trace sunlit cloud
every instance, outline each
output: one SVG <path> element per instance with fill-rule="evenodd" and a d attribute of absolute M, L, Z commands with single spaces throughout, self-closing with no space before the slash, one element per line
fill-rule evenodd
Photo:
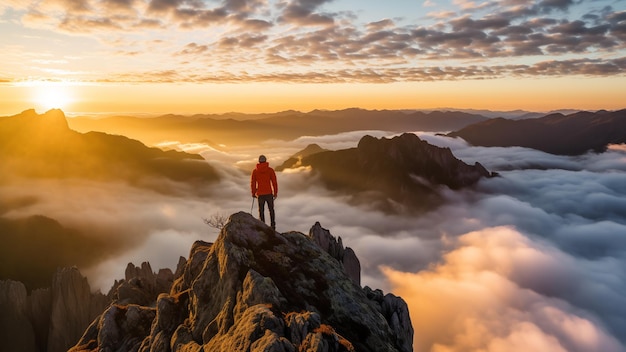
<path fill-rule="evenodd" d="M 440 11 L 436 12 L 429 12 L 427 15 L 427 16 L 432 18 L 441 20 L 442 19 L 448 19 L 453 17 L 457 14 L 455 12 L 451 11 Z"/>
<path fill-rule="evenodd" d="M 626 144 L 613 144 L 606 147 L 610 150 L 615 150 L 619 151 L 626 152 Z"/>
<path fill-rule="evenodd" d="M 528 351 L 532 350 L 559 351 L 623 351 L 623 346 L 608 333 L 597 318 L 557 298 L 541 294 L 545 285 L 568 285 L 567 280 L 576 280 L 580 273 L 575 259 L 544 243 L 533 241 L 512 229 L 503 227 L 486 229 L 461 236 L 457 247 L 445 255 L 442 263 L 417 273 L 403 273 L 384 266 L 383 271 L 391 282 L 396 293 L 407 300 L 415 330 L 414 348 L 418 350 L 445 351 L 483 350 L 488 351 Z"/>

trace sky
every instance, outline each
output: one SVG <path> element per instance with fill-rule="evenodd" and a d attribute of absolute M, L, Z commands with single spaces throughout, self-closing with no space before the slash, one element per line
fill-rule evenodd
<path fill-rule="evenodd" d="M 357 107 L 372 109 L 424 109 L 441 108 L 550 111 L 555 109 L 612 110 L 623 108 L 626 85 L 626 2 L 622 0 L 500 0 L 478 1 L 391 0 L 387 1 L 349 0 L 0 0 L 0 115 L 12 115 L 33 107 L 41 112 L 51 108 L 63 108 L 69 115 L 85 113 L 178 113 L 273 112 L 291 109 L 303 111 Z"/>

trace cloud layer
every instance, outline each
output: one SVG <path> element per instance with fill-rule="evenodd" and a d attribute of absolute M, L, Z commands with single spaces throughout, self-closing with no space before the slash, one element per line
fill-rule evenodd
<path fill-rule="evenodd" d="M 416 334 L 414 349 L 418 350 L 437 351 L 466 351 L 473 350 L 496 351 L 623 351 L 623 346 L 608 332 L 600 319 L 559 298 L 541 291 L 556 286 L 576 286 L 581 278 L 578 260 L 543 242 L 535 241 L 508 227 L 495 227 L 465 234 L 458 239 L 458 247 L 445 254 L 442 263 L 415 274 L 398 272 L 386 266 L 383 270 L 394 286 L 396 293 L 408 301 Z"/>
<path fill-rule="evenodd" d="M 434 144 L 450 147 L 456 156 L 469 163 L 480 161 L 490 170 L 501 172 L 501 177 L 481 181 L 474 189 L 458 192 L 443 190 L 449 202 L 436 210 L 418 217 L 406 217 L 381 213 L 366 204 L 350 205 L 345 195 L 334 193 L 321 187 L 312 173 L 306 170 L 279 174 L 279 197 L 276 202 L 278 230 L 307 232 L 317 220 L 356 251 L 362 265 L 363 284 L 399 294 L 408 302 L 416 333 L 415 350 L 454 351 L 481 349 L 488 351 L 558 350 L 569 351 L 624 351 L 626 324 L 626 275 L 623 270 L 626 262 L 626 152 L 622 146 L 613 146 L 605 154 L 574 157 L 557 156 L 522 148 L 480 148 L 468 146 L 464 141 L 423 133 L 417 134 Z M 237 211 L 258 211 L 248 191 L 249 174 L 259 154 L 265 154 L 274 167 L 310 143 L 318 143 L 322 148 L 339 149 L 354 146 L 363 134 L 390 136 L 386 132 L 369 131 L 317 137 L 303 137 L 291 142 L 268 141 L 263 144 L 219 151 L 199 145 L 192 146 L 220 171 L 221 184 L 200 191 L 182 187 L 175 197 L 118 184 L 42 181 L 2 185 L 0 191 L 6 199 L 32 199 L 5 212 L 3 216 L 16 218 L 41 213 L 85 234 L 125 244 L 124 249 L 110 252 L 103 262 L 90 268 L 82 268 L 94 286 L 106 291 L 114 279 L 122 277 L 127 262 L 150 261 L 154 269 L 175 266 L 179 256 L 187 256 L 191 243 L 198 239 L 213 241 L 218 230 L 206 226 L 201 219 L 215 214 L 228 215 Z"/>

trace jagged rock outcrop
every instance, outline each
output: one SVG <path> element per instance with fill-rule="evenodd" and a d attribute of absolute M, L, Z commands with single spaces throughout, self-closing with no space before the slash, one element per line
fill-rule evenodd
<path fill-rule="evenodd" d="M 604 152 L 609 144 L 621 144 L 626 143 L 626 109 L 618 111 L 579 112 L 567 115 L 559 113 L 551 114 L 540 118 L 517 120 L 509 120 L 502 118 L 493 119 L 474 124 L 447 135 L 453 137 L 460 137 L 473 145 L 486 146 L 498 146 L 503 147 L 518 146 L 536 149 L 552 154 L 567 155 L 579 155 L 590 151 L 599 152 Z"/>
<path fill-rule="evenodd" d="M 371 136 L 364 136 L 355 148 L 317 153 L 301 159 L 301 165 L 310 167 L 329 188 L 350 194 L 359 204 L 369 204 L 387 211 L 395 212 L 429 210 L 441 203 L 440 186 L 455 189 L 471 186 L 483 178 L 495 176 L 484 168 L 480 163 L 469 165 L 456 158 L 449 148 L 443 148 L 431 145 L 412 133 L 405 133 L 390 139 L 384 138 L 378 139 Z"/>
<path fill-rule="evenodd" d="M 198 241 L 192 246 L 189 258 L 177 276 L 169 294 L 160 294 L 155 308 L 134 305 L 113 304 L 91 324 L 72 351 L 236 351 L 412 351 L 413 332 L 406 303 L 400 298 L 359 286 L 347 275 L 342 263 L 328 252 L 337 254 L 343 247 L 339 241 L 316 235 L 322 232 L 319 223 L 314 226 L 311 237 L 298 232 L 277 233 L 247 213 L 232 214 L 214 244 Z M 315 238 L 328 239 L 326 250 L 317 244 Z"/>
<path fill-rule="evenodd" d="M 320 223 L 316 222 L 309 232 L 309 237 L 324 250 L 341 263 L 346 273 L 359 287 L 361 282 L 360 277 L 361 268 L 359 260 L 354 251 L 349 247 L 344 248 L 341 237 L 336 238 L 332 236 L 328 230 L 322 227 Z"/>
<path fill-rule="evenodd" d="M 125 280 L 115 281 L 108 295 L 116 304 L 133 304 L 149 306 L 154 304 L 159 294 L 169 292 L 174 280 L 174 273 L 169 269 L 161 269 L 155 274 L 152 269 L 150 263 L 144 261 L 139 268 L 132 263 L 129 263 L 125 271 Z"/>
<path fill-rule="evenodd" d="M 86 279 L 80 273 L 76 267 L 60 269 L 55 273 L 51 288 L 34 290 L 29 296 L 24 285 L 20 282 L 10 281 L 0 281 L 0 311 L 2 315 L 0 322 L 0 344 L 9 351 L 37 351 L 60 352 L 65 351 L 76 343 L 89 323 L 109 305 L 109 300 L 103 295 L 99 293 L 92 293 Z"/>

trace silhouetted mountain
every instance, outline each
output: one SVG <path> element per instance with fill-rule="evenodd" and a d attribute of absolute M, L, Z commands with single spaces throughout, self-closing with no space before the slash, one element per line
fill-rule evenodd
<path fill-rule="evenodd" d="M 277 171 L 282 171 L 287 168 L 292 168 L 297 167 L 301 165 L 301 160 L 305 157 L 321 152 L 328 151 L 317 144 L 310 144 L 302 150 L 295 153 L 279 166 L 274 169 Z"/>
<path fill-rule="evenodd" d="M 75 265 L 86 267 L 93 265 L 103 258 L 112 245 L 103 239 L 86 236 L 73 229 L 66 228 L 53 219 L 38 215 L 20 219 L 8 219 L 0 217 L 0 280 L 12 279 L 21 282 L 30 290 L 49 286 L 51 277 L 58 267 L 67 267 Z"/>
<path fill-rule="evenodd" d="M 202 156 L 174 151 L 165 152 L 157 148 L 149 148 L 140 142 L 118 135 L 110 135 L 99 132 L 79 133 L 69 129 L 65 116 L 61 110 L 51 110 L 41 115 L 36 114 L 34 110 L 28 110 L 18 115 L 0 118 L 0 156 L 3 161 L 0 182 L 8 177 L 20 176 L 42 178 L 80 178 L 124 181 L 134 185 L 153 188 L 162 192 L 170 191 L 155 184 L 151 179 L 162 178 L 178 181 L 203 183 L 217 180 L 218 176 L 214 169 L 204 161 Z"/>
<path fill-rule="evenodd" d="M 315 110 L 308 113 L 289 111 L 272 114 L 247 115 L 243 114 L 230 114 L 222 116 L 206 115 L 183 116 L 169 115 L 154 118 L 114 117 L 97 119 L 85 118 L 72 118 L 69 122 L 71 128 L 81 132 L 98 131 L 128 136 L 152 145 L 165 141 L 176 140 L 183 142 L 196 142 L 207 139 L 219 144 L 232 145 L 251 144 L 270 139 L 291 140 L 304 135 L 324 135 L 359 130 L 380 130 L 400 132 L 407 131 L 452 131 L 477 122 L 487 120 L 483 116 L 459 112 L 438 111 L 430 112 L 409 112 L 389 110 L 376 111 L 357 109 L 347 109 L 339 111 L 327 111 Z M 235 118 L 224 118 L 230 116 Z"/>
<path fill-rule="evenodd" d="M 571 114 L 579 112 L 581 110 L 565 109 L 554 110 L 547 112 L 537 112 L 520 110 L 502 111 L 483 110 L 471 109 L 457 109 L 454 111 L 458 111 L 482 116 L 486 117 L 490 119 L 495 118 L 503 118 L 513 120 L 536 118 L 545 116 L 549 114 L 559 113 L 564 114 Z M 450 110 L 449 108 L 443 110 Z"/>
<path fill-rule="evenodd" d="M 321 152 L 302 158 L 300 165 L 311 166 L 313 171 L 319 174 L 321 180 L 330 188 L 354 194 L 363 201 L 369 201 L 385 210 L 401 210 L 405 207 L 420 210 L 429 209 L 440 202 L 438 188 L 442 186 L 457 189 L 475 184 L 480 178 L 493 176 L 480 163 L 470 166 L 454 157 L 450 149 L 433 146 L 422 140 L 414 134 L 406 133 L 391 139 L 383 138 L 379 139 L 369 136 L 362 137 L 356 148 L 334 151 Z"/>
<path fill-rule="evenodd" d="M 413 330 L 406 303 L 399 297 L 358 285 L 353 274 L 359 270 L 357 257 L 318 224 L 312 227 L 308 236 L 298 232 L 277 233 L 249 214 L 241 212 L 232 215 L 221 231 L 215 243 L 198 241 L 192 246 L 188 260 L 180 265 L 169 293 L 160 294 L 154 305 L 137 305 L 130 301 L 115 301 L 90 325 L 72 351 L 138 351 L 142 352 L 189 351 L 318 351 L 322 352 L 349 351 L 412 351 Z M 148 279 L 133 286 L 138 292 L 148 285 L 151 275 L 138 275 Z M 130 272 L 144 271 L 143 267 Z"/>
<path fill-rule="evenodd" d="M 626 143 L 626 110 L 614 111 L 580 112 L 569 115 L 557 114 L 548 115 L 541 118 L 513 121 L 500 118 L 486 121 L 472 125 L 447 135 L 453 137 L 461 137 L 473 145 L 486 146 L 499 146 L 503 147 L 518 146 L 536 149 L 552 154 L 569 155 L 580 155 L 589 151 L 600 152 L 605 151 L 608 145 Z"/>

